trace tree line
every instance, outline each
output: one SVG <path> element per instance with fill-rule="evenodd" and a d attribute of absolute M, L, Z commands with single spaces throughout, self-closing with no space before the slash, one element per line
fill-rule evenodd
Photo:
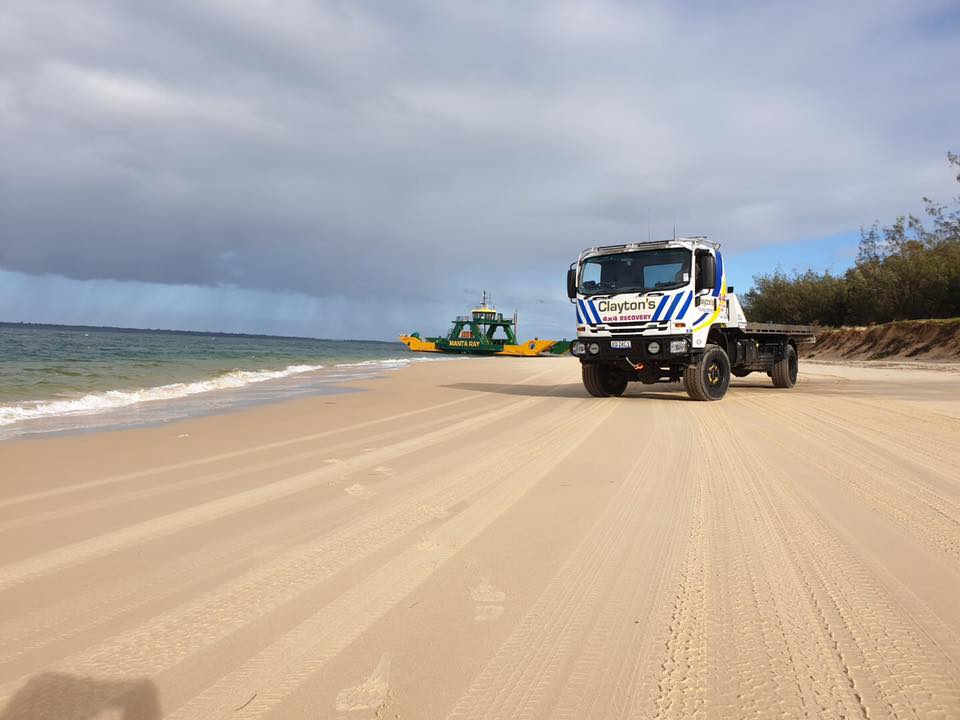
<path fill-rule="evenodd" d="M 924 197 L 925 219 L 909 214 L 899 216 L 891 225 L 882 227 L 876 222 L 868 228 L 862 228 L 858 256 L 854 265 L 843 274 L 811 271 L 789 275 L 779 269 L 770 274 L 755 276 L 753 288 L 743 296 L 745 310 L 750 321 L 818 324 L 832 326 L 873 324 L 897 320 L 960 317 L 960 195 L 948 207 Z M 948 151 L 947 156 L 952 170 L 960 171 L 960 156 Z"/>

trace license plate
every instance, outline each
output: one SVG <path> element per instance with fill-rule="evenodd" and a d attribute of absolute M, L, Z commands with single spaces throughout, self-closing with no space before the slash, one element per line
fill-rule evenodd
<path fill-rule="evenodd" d="M 612 340 L 610 344 L 612 349 L 628 349 L 632 347 L 632 341 L 628 340 Z"/>

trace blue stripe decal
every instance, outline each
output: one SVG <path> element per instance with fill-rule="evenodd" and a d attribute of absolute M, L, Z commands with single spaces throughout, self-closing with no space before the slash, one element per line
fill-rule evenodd
<path fill-rule="evenodd" d="M 679 311 L 674 319 L 677 321 L 681 320 L 684 316 L 691 302 L 693 296 L 693 292 L 691 291 L 687 295 L 685 300 Z"/>
<path fill-rule="evenodd" d="M 716 263 L 715 286 L 711 295 L 719 297 L 721 294 L 721 288 L 723 277 L 723 261 L 721 253 L 717 250 L 716 257 Z"/>
<path fill-rule="evenodd" d="M 595 319 L 596 324 L 601 324 L 602 322 L 601 318 L 592 300 L 587 300 L 589 310 L 592 312 Z"/>
<path fill-rule="evenodd" d="M 684 293 L 681 292 L 676 294 L 664 318 L 664 321 L 669 321 L 671 318 L 673 313 L 680 301 Z"/>
<path fill-rule="evenodd" d="M 578 300 L 578 304 L 580 308 L 580 312 L 584 319 L 586 324 L 594 324 L 587 311 L 585 303 L 583 300 Z"/>
<path fill-rule="evenodd" d="M 585 324 L 582 318 L 579 305 L 579 300 L 576 306 L 576 310 L 577 324 L 580 325 Z"/>
<path fill-rule="evenodd" d="M 706 318 L 708 317 L 708 313 L 704 313 L 692 323 L 690 324 L 694 326 L 696 326 L 697 325 Z"/>
<path fill-rule="evenodd" d="M 664 296 L 661 300 L 655 312 L 650 321 L 653 322 L 657 321 L 667 304 L 670 298 L 669 296 Z"/>

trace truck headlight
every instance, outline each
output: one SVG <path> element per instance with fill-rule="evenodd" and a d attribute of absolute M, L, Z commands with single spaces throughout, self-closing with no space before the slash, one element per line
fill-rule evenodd
<path fill-rule="evenodd" d="M 580 341 L 576 341 L 572 347 L 572 351 L 574 355 L 583 355 L 586 351 L 586 347 L 584 343 Z"/>
<path fill-rule="evenodd" d="M 671 354 L 681 354 L 687 352 L 687 344 L 685 339 L 679 339 L 677 340 L 671 340 L 669 345 L 669 349 Z"/>
<path fill-rule="evenodd" d="M 594 342 L 590 344 L 588 348 L 590 353 L 594 355 L 598 354 L 600 350 L 600 348 L 599 344 Z"/>
<path fill-rule="evenodd" d="M 650 341 L 647 346 L 647 350 L 649 354 L 654 355 L 660 352 L 661 347 L 659 342 L 655 341 Z"/>

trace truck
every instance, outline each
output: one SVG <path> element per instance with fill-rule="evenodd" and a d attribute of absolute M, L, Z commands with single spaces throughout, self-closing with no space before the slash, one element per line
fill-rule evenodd
<path fill-rule="evenodd" d="M 726 286 L 726 271 L 719 244 L 698 236 L 589 248 L 582 252 L 567 272 L 567 295 L 576 308 L 577 337 L 569 349 L 580 360 L 583 384 L 589 394 L 596 397 L 621 396 L 631 381 L 645 384 L 682 382 L 691 400 L 714 401 L 724 398 L 732 376 L 743 377 L 755 372 L 766 372 L 776 388 L 791 388 L 797 382 L 800 345 L 816 341 L 814 327 L 748 322 L 733 287 Z"/>

